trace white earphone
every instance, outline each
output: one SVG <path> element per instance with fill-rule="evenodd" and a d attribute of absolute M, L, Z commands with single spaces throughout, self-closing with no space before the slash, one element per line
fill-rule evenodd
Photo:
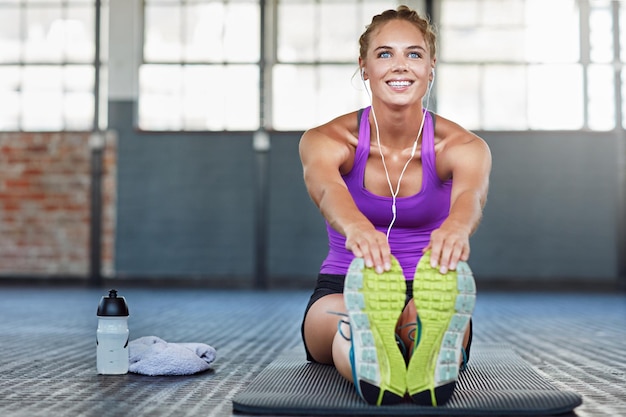
<path fill-rule="evenodd" d="M 433 78 L 429 83 L 427 91 L 426 103 L 424 108 L 419 129 L 411 151 L 411 156 L 405 164 L 399 176 L 396 188 L 393 188 L 380 141 L 380 136 L 378 124 L 374 109 L 372 96 L 365 83 L 364 76 L 365 69 L 361 67 L 361 78 L 365 88 L 365 90 L 370 100 L 371 110 L 376 132 L 376 137 L 382 162 L 391 194 L 392 202 L 391 206 L 392 218 L 387 230 L 386 236 L 388 240 L 392 228 L 397 218 L 396 198 L 399 193 L 402 179 L 409 164 L 415 155 L 418 141 L 423 129 L 430 98 L 433 83 L 434 83 L 435 72 L 434 67 L 431 72 Z"/>

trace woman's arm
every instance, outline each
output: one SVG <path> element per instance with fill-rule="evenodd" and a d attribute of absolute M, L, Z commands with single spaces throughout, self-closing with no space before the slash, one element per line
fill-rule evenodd
<path fill-rule="evenodd" d="M 303 167 L 304 181 L 310 196 L 325 218 L 333 228 L 346 237 L 346 247 L 357 257 L 362 257 L 368 267 L 373 267 L 379 272 L 391 269 L 390 249 L 384 234 L 376 230 L 369 220 L 359 211 L 341 176 L 341 172 L 347 172 L 352 166 L 357 139 L 350 130 L 346 117 L 352 117 L 356 122 L 356 114 L 350 114 L 322 126 L 309 130 L 302 136 L 299 147 L 300 156 Z"/>
<path fill-rule="evenodd" d="M 482 217 L 482 213 L 487 197 L 491 164 L 491 154 L 488 146 L 484 140 L 459 126 L 440 117 L 444 138 L 438 145 L 437 164 L 438 171 L 452 177 L 453 183 L 452 187 L 450 212 L 447 218 L 438 229 L 432 232 L 430 242 L 426 250 L 431 249 L 431 263 L 433 267 L 438 267 L 441 273 L 445 273 L 449 270 L 454 270 L 460 260 L 465 261 L 469 259 L 470 251 L 469 238 L 477 228 Z"/>

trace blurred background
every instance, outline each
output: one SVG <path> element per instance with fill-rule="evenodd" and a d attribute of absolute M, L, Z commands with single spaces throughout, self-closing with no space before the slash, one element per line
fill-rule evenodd
<path fill-rule="evenodd" d="M 438 31 L 438 63 L 430 109 L 477 133 L 489 143 L 494 159 L 489 198 L 481 226 L 473 238 L 471 264 L 479 286 L 610 289 L 623 288 L 626 281 L 626 69 L 626 2 L 611 0 L 455 0 L 410 1 L 349 0 L 0 0 L 0 283 L 78 283 L 97 286 L 112 282 L 234 288 L 312 288 L 327 247 L 323 220 L 304 189 L 297 145 L 303 130 L 369 103 L 357 74 L 358 39 L 373 15 L 405 3 L 430 16 Z"/>

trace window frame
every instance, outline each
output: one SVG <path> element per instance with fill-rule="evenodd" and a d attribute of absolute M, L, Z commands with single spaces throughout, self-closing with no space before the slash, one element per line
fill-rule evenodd
<path fill-rule="evenodd" d="M 579 19 L 579 41 L 580 55 L 577 63 L 582 69 L 582 124 L 581 129 L 553 129 L 567 131 L 612 131 L 626 128 L 626 89 L 625 85 L 626 73 L 623 62 L 626 57 L 622 49 L 626 50 L 626 4 L 618 0 L 608 0 L 597 2 L 590 0 L 577 0 Z M 278 48 L 279 34 L 277 29 L 279 0 L 256 0 L 259 11 L 259 60 L 245 63 L 254 67 L 258 75 L 258 93 L 254 127 L 243 129 L 187 129 L 183 127 L 176 130 L 144 129 L 155 132 L 248 132 L 258 130 L 301 131 L 305 126 L 286 129 L 274 128 L 277 117 L 274 71 L 281 66 L 291 65 L 311 68 L 314 72 L 333 65 L 356 69 L 356 60 L 358 52 L 355 47 L 354 60 L 325 60 L 321 59 L 286 61 L 279 58 Z M 13 62 L 0 62 L 0 68 L 17 67 L 21 70 L 25 68 L 46 65 L 63 68 L 72 65 L 93 67 L 93 114 L 90 129 L 76 129 L 77 131 L 88 130 L 100 130 L 106 127 L 106 113 L 108 97 L 106 93 L 106 48 L 102 48 L 108 26 L 100 23 L 106 18 L 108 0 L 61 0 L 57 3 L 18 0 L 13 2 L 0 1 L 0 10 L 4 7 L 19 8 L 20 12 L 39 5 L 59 9 L 63 15 L 73 7 L 90 7 L 95 20 L 94 27 L 95 56 L 91 62 L 76 62 L 65 57 L 59 62 L 26 62 L 22 51 L 19 59 Z M 590 21 L 593 10 L 598 4 L 607 5 L 610 9 L 612 25 L 612 59 L 608 62 L 594 62 L 591 51 L 590 33 L 593 29 Z M 612 107 L 615 120 L 611 127 L 594 127 L 593 101 L 598 102 L 599 98 L 595 95 L 597 88 L 590 73 L 601 67 L 604 72 L 613 71 Z M 516 65 L 526 68 L 543 63 L 531 62 L 503 62 L 495 63 L 457 62 L 440 59 L 438 65 L 442 70 L 447 65 Z M 20 110 L 16 129 L 0 129 L 1 132 L 58 131 L 49 129 L 27 129 L 24 125 L 24 111 Z M 506 128 L 490 129 L 481 124 L 473 130 L 497 131 L 550 130 L 546 129 L 537 129 L 527 126 L 517 129 Z M 141 54 L 140 67 L 146 63 L 144 57 L 144 38 L 142 34 L 136 47 Z M 437 27 L 442 2 L 434 2 L 433 16 Z M 436 111 L 438 103 L 437 83 L 434 84 L 431 106 Z M 201 2 L 198 0 L 171 0 L 163 2 L 180 4 Z M 24 48 L 26 26 L 21 25 L 20 48 Z M 409 6 L 419 8 L 425 1 L 413 0 Z M 309 3 L 316 7 L 328 0 L 310 0 Z M 67 119 L 63 118 L 61 131 L 69 131 Z M 138 110 L 132 123 L 138 128 L 140 123 Z M 211 65 L 229 65 L 234 62 L 213 62 Z M 352 5 L 357 5 L 367 0 L 353 0 Z M 63 98 L 67 93 L 67 88 L 63 86 Z M 138 91 L 136 98 L 138 104 L 141 98 Z M 145 13 L 141 13 L 140 20 L 145 19 Z M 145 1 L 140 9 L 145 12 Z M 308 97 L 301 97 L 305 102 Z M 483 98 L 478 97 L 479 104 Z"/>
<path fill-rule="evenodd" d="M 101 46 L 103 29 L 100 22 L 108 7 L 108 0 L 65 0 L 57 2 L 41 1 L 14 0 L 14 1 L 0 1 L 0 9 L 16 11 L 19 21 L 16 35 L 17 49 L 15 59 L 3 59 L 0 63 L 0 69 L 9 71 L 14 67 L 18 74 L 14 86 L 4 91 L 13 95 L 19 108 L 15 113 L 15 123 L 6 128 L 0 128 L 0 132 L 54 132 L 63 131 L 72 132 L 93 131 L 102 128 L 102 109 L 106 107 L 101 104 L 104 97 L 101 93 L 103 86 L 101 75 L 102 68 Z M 60 110 L 59 127 L 41 125 L 29 128 L 28 115 L 24 107 L 29 95 L 25 75 L 28 71 L 47 70 L 60 71 L 60 77 L 70 76 L 72 68 L 91 69 L 90 89 L 78 90 L 78 95 L 66 81 L 60 80 L 59 101 L 55 107 L 61 107 L 71 98 L 86 94 L 90 96 L 87 100 L 92 108 L 89 115 L 80 120 L 81 127 L 73 127 L 67 108 Z M 65 44 L 59 51 L 59 58 L 52 59 L 30 58 L 26 55 L 29 29 L 28 13 L 34 10 L 54 10 L 66 23 L 75 11 L 87 13 L 92 26 L 86 28 L 93 31 L 93 50 L 86 59 L 77 59 L 66 54 L 71 51 Z M 41 94 L 41 90 L 34 88 L 34 94 Z M 61 31 L 69 28 L 60 28 Z"/>

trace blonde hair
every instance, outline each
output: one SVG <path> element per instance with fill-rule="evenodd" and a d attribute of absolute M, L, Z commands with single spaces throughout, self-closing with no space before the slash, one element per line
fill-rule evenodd
<path fill-rule="evenodd" d="M 360 53 L 360 59 L 365 60 L 369 46 L 371 36 L 379 27 L 388 22 L 394 20 L 404 20 L 409 22 L 419 29 L 424 37 L 432 59 L 436 58 L 436 36 L 435 31 L 428 18 L 421 17 L 417 12 L 404 5 L 400 5 L 396 10 L 390 9 L 383 12 L 373 17 L 371 23 L 367 26 L 365 32 L 359 37 Z"/>

